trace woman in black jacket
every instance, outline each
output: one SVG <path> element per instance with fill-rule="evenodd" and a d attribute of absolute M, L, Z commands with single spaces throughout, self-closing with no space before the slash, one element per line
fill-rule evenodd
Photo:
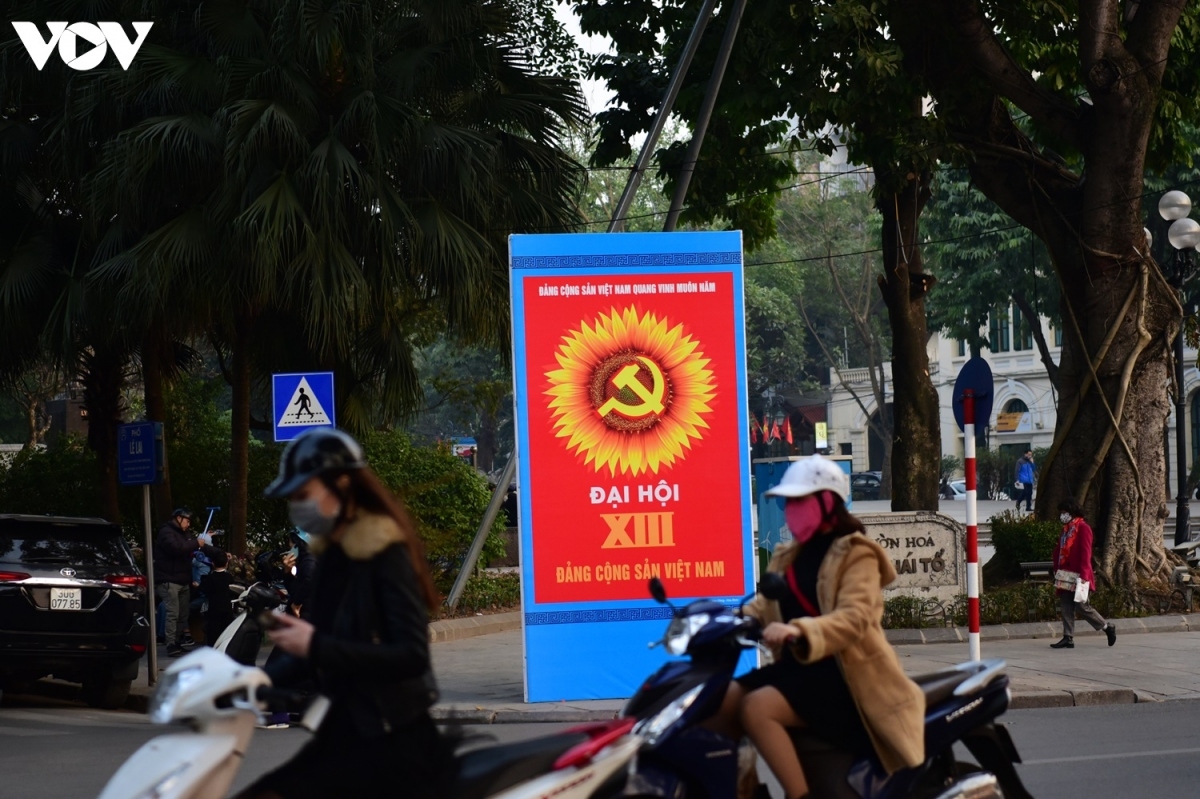
<path fill-rule="evenodd" d="M 438 697 L 428 649 L 428 612 L 439 602 L 414 525 L 400 504 L 367 467 L 360 447 L 349 435 L 330 428 L 316 428 L 293 440 L 282 456 L 279 477 L 267 488 L 267 496 L 288 497 L 292 523 L 309 534 L 321 563 L 302 619 L 277 613 L 278 626 L 268 636 L 288 656 L 267 667 L 276 685 L 291 685 L 311 676 L 332 706 L 312 741 L 286 764 L 265 776 L 240 795 L 245 799 L 283 799 L 367 795 L 389 791 L 420 799 L 443 796 L 452 776 L 452 753 L 427 712 Z"/>

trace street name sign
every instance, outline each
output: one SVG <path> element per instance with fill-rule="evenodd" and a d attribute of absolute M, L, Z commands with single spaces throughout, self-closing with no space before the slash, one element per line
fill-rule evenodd
<path fill-rule="evenodd" d="M 118 447 L 117 452 L 118 480 L 121 485 L 129 486 L 158 484 L 162 480 L 163 458 L 163 427 L 161 423 L 153 422 L 139 422 L 118 426 Z"/>

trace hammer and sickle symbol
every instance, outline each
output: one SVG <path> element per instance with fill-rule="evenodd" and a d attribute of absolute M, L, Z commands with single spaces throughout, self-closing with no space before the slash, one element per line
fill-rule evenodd
<path fill-rule="evenodd" d="M 632 363 L 625 366 L 612 377 L 611 383 L 619 389 L 628 389 L 643 401 L 641 405 L 632 405 L 622 402 L 616 397 L 609 398 L 597 411 L 601 419 L 614 410 L 627 418 L 641 418 L 653 413 L 661 414 L 665 410 L 666 382 L 661 368 L 651 360 L 643 356 L 637 356 L 638 363 Z M 638 378 L 638 374 L 644 366 L 649 372 L 652 379 L 652 386 L 648 389 Z"/>

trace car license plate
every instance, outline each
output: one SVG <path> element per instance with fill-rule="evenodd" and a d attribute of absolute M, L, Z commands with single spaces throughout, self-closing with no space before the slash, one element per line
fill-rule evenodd
<path fill-rule="evenodd" d="M 50 610 L 61 610 L 78 611 L 82 610 L 82 593 L 81 589 L 75 588 L 56 588 L 52 587 L 50 590 Z"/>

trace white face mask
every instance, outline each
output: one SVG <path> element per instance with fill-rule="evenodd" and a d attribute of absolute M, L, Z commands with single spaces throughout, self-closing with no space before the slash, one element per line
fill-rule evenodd
<path fill-rule="evenodd" d="M 325 515 L 321 512 L 319 500 L 314 499 L 289 501 L 289 514 L 291 522 L 299 529 L 313 536 L 323 537 L 328 535 L 332 532 L 341 513 L 340 504 L 331 517 Z"/>
<path fill-rule="evenodd" d="M 1063 524 L 1067 524 L 1071 521 L 1073 517 L 1070 513 L 1063 511 L 1065 512 L 1060 513 L 1060 520 Z"/>

